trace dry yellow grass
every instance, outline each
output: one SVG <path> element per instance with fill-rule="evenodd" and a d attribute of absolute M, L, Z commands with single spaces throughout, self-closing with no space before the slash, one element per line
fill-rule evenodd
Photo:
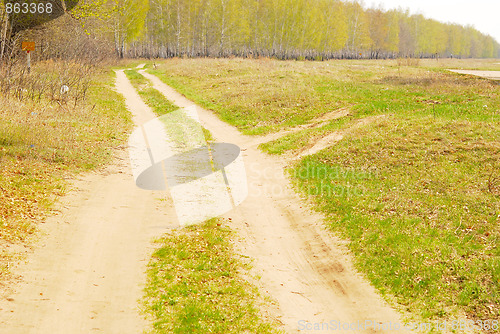
<path fill-rule="evenodd" d="M 111 72 L 99 72 L 90 78 L 92 83 L 86 103 L 66 104 L 47 98 L 35 102 L 30 99 L 20 99 L 7 95 L 0 95 L 0 285 L 5 280 L 11 262 L 16 260 L 19 246 L 29 245 L 31 238 L 36 235 L 37 225 L 42 222 L 50 210 L 52 202 L 65 191 L 66 179 L 75 173 L 97 167 L 107 161 L 111 155 L 110 148 L 123 142 L 130 125 L 130 120 L 120 96 L 111 90 L 112 80 Z M 42 64 L 33 71 L 50 71 L 57 67 L 52 64 L 46 66 Z M 25 92 L 30 93 L 28 86 Z"/>

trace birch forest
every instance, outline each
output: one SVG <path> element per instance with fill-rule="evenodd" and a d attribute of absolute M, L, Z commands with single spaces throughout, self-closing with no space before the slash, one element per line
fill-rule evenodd
<path fill-rule="evenodd" d="M 273 57 L 279 59 L 304 59 L 319 60 L 335 58 L 455 57 L 460 58 L 487 58 L 500 57 L 500 46 L 494 38 L 478 31 L 474 27 L 436 21 L 404 9 L 386 10 L 379 8 L 369 8 L 357 1 L 322 0 L 82 0 L 69 14 L 38 27 L 17 32 L 9 28 L 9 21 L 4 6 L 0 8 L 2 38 L 0 48 L 2 59 L 14 55 L 16 51 L 16 42 L 28 36 L 37 41 L 40 48 L 39 57 L 65 57 L 72 53 L 96 51 L 100 54 L 113 54 L 118 57 L 144 57 L 148 58 L 187 57 Z"/>

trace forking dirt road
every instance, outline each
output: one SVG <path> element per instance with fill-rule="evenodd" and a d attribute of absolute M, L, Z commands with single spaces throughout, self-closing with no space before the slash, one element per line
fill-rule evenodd
<path fill-rule="evenodd" d="M 60 203 L 60 214 L 51 217 L 43 227 L 42 241 L 28 257 L 28 262 L 15 268 L 15 273 L 22 275 L 22 281 L 9 292 L 4 292 L 0 303 L 0 333 L 18 334 L 25 333 L 140 333 L 149 326 L 138 310 L 138 302 L 145 279 L 146 264 L 152 251 L 151 239 L 161 235 L 177 225 L 175 212 L 165 192 L 144 191 L 135 186 L 126 150 L 117 150 L 114 162 L 103 170 L 86 175 L 75 181 L 73 189 Z M 260 275 L 261 279 L 258 284 L 262 291 L 276 301 L 277 308 L 270 311 L 272 317 L 278 319 L 287 333 L 322 333 L 322 330 L 299 330 L 299 325 L 338 321 L 349 323 L 372 321 L 379 324 L 400 323 L 400 317 L 353 268 L 344 243 L 325 230 L 321 215 L 311 212 L 299 197 L 295 194 L 283 172 L 284 163 L 257 150 L 258 138 L 241 135 L 236 129 L 221 121 L 209 111 L 197 108 L 201 122 L 213 135 L 216 141 L 236 144 L 242 149 L 248 181 L 248 197 L 241 205 L 224 215 L 239 236 L 235 243 L 239 252 L 253 259 L 254 273 Z M 116 87 L 126 98 L 127 107 L 134 115 L 134 122 L 138 125 L 156 117 L 142 101 L 122 71 L 118 71 Z M 181 107 L 193 106 L 191 102 L 150 74 L 141 71 L 166 97 Z M 370 328 L 345 331 L 351 333 L 375 333 L 384 331 Z"/>

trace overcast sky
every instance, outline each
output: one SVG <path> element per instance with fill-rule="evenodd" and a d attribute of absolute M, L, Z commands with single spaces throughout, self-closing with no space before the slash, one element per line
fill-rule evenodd
<path fill-rule="evenodd" d="M 462 25 L 472 25 L 481 32 L 492 36 L 500 43 L 500 0 L 364 0 L 367 7 L 377 6 L 381 3 L 384 9 L 390 9 L 402 7 L 404 9 L 409 8 L 412 14 L 422 14 L 426 17 L 436 19 L 442 22 L 458 23 Z"/>

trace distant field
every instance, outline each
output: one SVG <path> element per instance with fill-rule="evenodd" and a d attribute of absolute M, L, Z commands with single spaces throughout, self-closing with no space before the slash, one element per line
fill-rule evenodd
<path fill-rule="evenodd" d="M 456 319 L 464 316 L 476 320 L 499 319 L 500 312 L 500 85 L 487 80 L 448 73 L 447 68 L 500 70 L 500 61 L 426 60 L 409 67 L 394 60 L 308 62 L 228 59 L 214 60 L 189 60 L 173 59 L 161 63 L 153 72 L 193 100 L 217 113 L 222 119 L 238 127 L 243 133 L 257 135 L 293 129 L 294 131 L 261 146 L 263 150 L 289 158 L 291 176 L 298 190 L 328 216 L 327 221 L 332 230 L 349 240 L 358 267 L 380 291 L 394 296 L 400 308 L 411 313 L 415 318 L 434 319 Z M 314 155 L 302 158 L 305 149 L 332 134 L 343 135 L 339 141 Z M 345 116 L 321 118 L 336 112 Z"/>

